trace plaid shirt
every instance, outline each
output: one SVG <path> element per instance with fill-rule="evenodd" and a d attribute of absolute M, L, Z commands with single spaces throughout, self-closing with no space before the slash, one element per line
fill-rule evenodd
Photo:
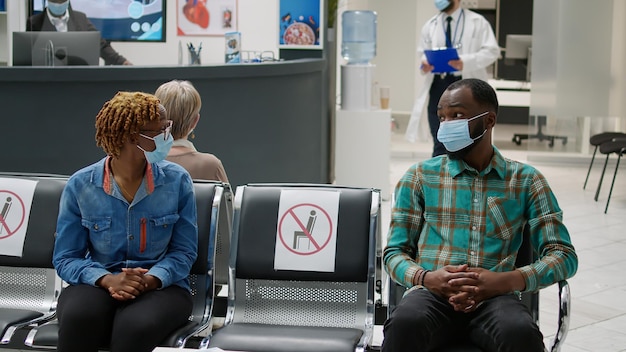
<path fill-rule="evenodd" d="M 478 172 L 461 160 L 452 160 L 445 156 L 433 158 L 412 166 L 401 179 L 395 189 L 395 203 L 392 213 L 387 246 L 384 252 L 384 260 L 387 271 L 393 280 L 406 287 L 412 287 L 416 274 L 420 269 L 435 270 L 446 265 L 467 264 L 471 267 L 480 267 L 499 272 L 514 270 L 517 253 L 522 243 L 524 225 L 529 225 L 531 242 L 539 255 L 538 260 L 530 265 L 519 268 L 525 279 L 527 291 L 534 291 L 570 277 L 576 272 L 578 261 L 567 230 L 562 221 L 562 212 L 552 191 L 543 175 L 531 166 L 504 158 L 494 146 L 494 155 L 490 164 L 483 171 Z"/>

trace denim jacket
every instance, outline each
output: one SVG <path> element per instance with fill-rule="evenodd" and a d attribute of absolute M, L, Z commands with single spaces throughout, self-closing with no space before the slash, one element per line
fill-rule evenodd
<path fill-rule="evenodd" d="M 189 289 L 188 275 L 197 255 L 197 213 L 192 181 L 188 173 L 179 165 L 166 161 L 146 165 L 146 174 L 131 204 L 126 201 L 109 168 L 109 157 L 80 170 L 70 177 L 61 196 L 53 260 L 58 275 L 71 285 L 84 284 L 94 285 L 99 278 L 109 273 L 116 274 L 123 268 L 139 267 L 149 269 L 148 274 L 159 278 L 163 288 L 174 285 Z"/>

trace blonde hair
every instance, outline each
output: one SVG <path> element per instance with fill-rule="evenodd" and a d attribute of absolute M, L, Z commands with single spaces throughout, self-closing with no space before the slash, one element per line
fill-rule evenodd
<path fill-rule="evenodd" d="M 179 139 L 187 137 L 192 130 L 195 120 L 198 115 L 201 108 L 201 99 L 200 95 L 191 82 L 180 80 L 173 80 L 163 84 L 156 90 L 155 95 L 161 101 L 168 113 L 169 118 L 173 121 L 171 132 L 174 139 Z"/>
<path fill-rule="evenodd" d="M 95 124 L 96 130 L 96 144 L 101 147 L 109 155 L 115 157 L 119 157 L 122 148 L 131 135 L 138 134 L 141 128 L 151 121 L 160 120 L 161 116 L 165 117 L 165 111 L 158 98 L 151 94 L 140 92 L 124 92 L 120 91 L 110 100 L 105 103 L 97 115 Z"/>

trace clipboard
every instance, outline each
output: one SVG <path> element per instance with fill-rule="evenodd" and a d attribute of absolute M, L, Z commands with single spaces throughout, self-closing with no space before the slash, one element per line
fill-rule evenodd
<path fill-rule="evenodd" d="M 456 48 L 438 48 L 440 49 L 426 50 L 425 49 L 424 53 L 430 65 L 434 66 L 432 73 L 446 73 L 458 71 L 454 68 L 447 64 L 451 60 L 458 60 L 459 58 L 458 53 Z"/>

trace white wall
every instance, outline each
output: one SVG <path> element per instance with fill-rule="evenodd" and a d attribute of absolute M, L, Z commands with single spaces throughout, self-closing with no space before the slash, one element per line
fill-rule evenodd
<path fill-rule="evenodd" d="M 341 54 L 341 13 L 346 10 L 372 10 L 378 13 L 377 42 L 377 55 L 373 61 L 376 66 L 374 80 L 382 85 L 391 86 L 391 99 L 390 103 L 394 114 L 409 114 L 412 109 L 414 100 L 423 83 L 423 76 L 418 73 L 417 68 L 420 61 L 416 54 L 417 46 L 417 39 L 422 26 L 436 11 L 432 0 L 343 0 L 339 2 L 337 35 L 338 70 L 343 61 Z"/>
<path fill-rule="evenodd" d="M 225 41 L 223 36 L 177 36 L 176 23 L 176 6 L 177 0 L 163 0 L 167 2 L 166 25 L 166 43 L 113 42 L 112 46 L 119 52 L 136 65 L 176 65 L 178 61 L 178 54 L 179 40 L 183 45 L 183 50 L 187 42 L 191 42 L 196 45 L 202 42 L 203 48 L 201 55 L 202 64 L 220 64 L 224 62 Z M 278 58 L 278 0 L 238 0 L 238 29 L 242 34 L 242 50 L 259 51 L 272 50 Z M 10 37 L 10 31 L 23 31 L 26 27 L 27 2 L 23 0 L 7 0 L 8 11 L 7 16 L 8 27 L 7 32 Z M 184 50 L 183 58 L 183 63 L 188 62 L 187 54 Z M 10 51 L 10 39 L 7 45 Z"/>
<path fill-rule="evenodd" d="M 183 58 L 183 63 L 188 62 L 185 43 L 192 42 L 196 47 L 201 41 L 203 46 L 201 57 L 202 64 L 219 64 L 224 63 L 224 56 L 225 42 L 223 36 L 214 37 L 204 36 L 177 36 L 176 25 L 176 0 L 167 0 L 167 24 L 166 43 L 115 42 L 112 44 L 115 49 L 136 65 L 176 65 L 178 61 L 178 53 L 179 41 L 182 42 L 184 51 Z M 242 50 L 260 51 L 267 50 L 273 51 L 278 58 L 278 0 L 238 0 L 238 29 L 242 34 Z"/>

